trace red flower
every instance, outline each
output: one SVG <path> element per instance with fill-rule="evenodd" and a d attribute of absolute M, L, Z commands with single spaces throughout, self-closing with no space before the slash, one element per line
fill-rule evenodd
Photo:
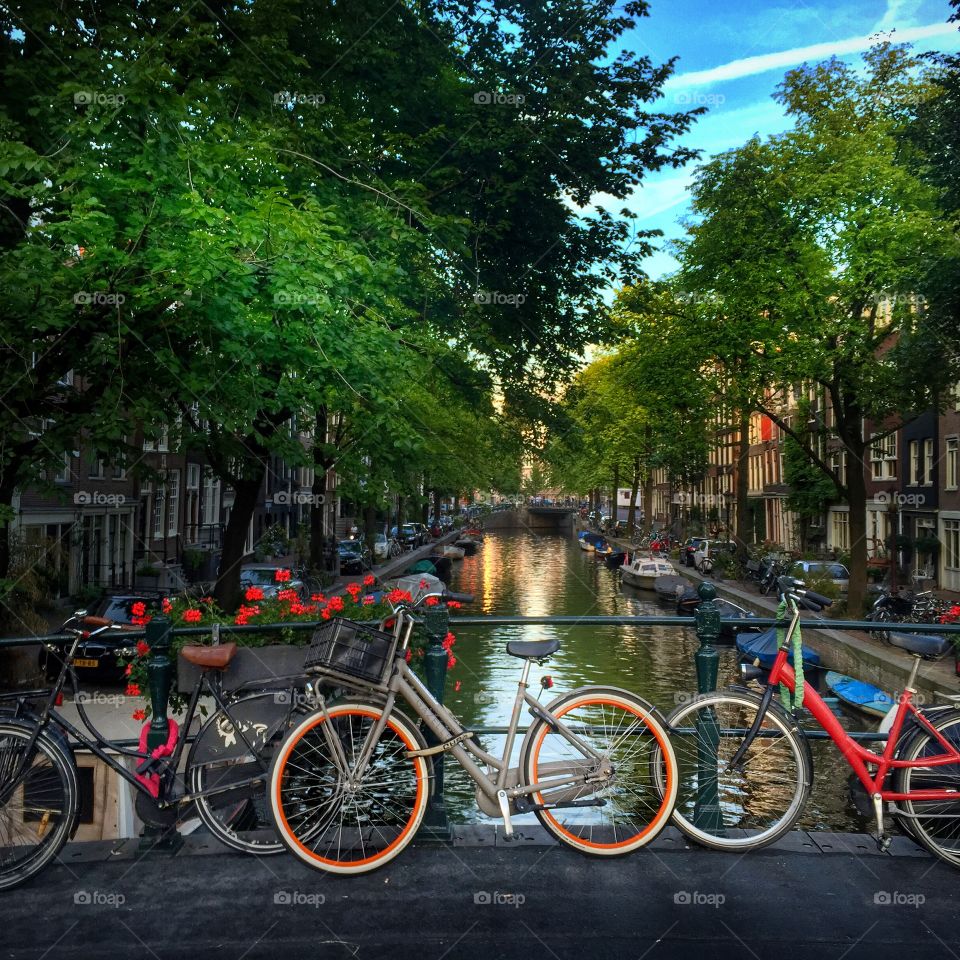
<path fill-rule="evenodd" d="M 138 709 L 131 714 L 132 718 L 137 721 L 142 721 L 146 719 L 146 712 L 142 709 Z"/>
<path fill-rule="evenodd" d="M 146 613 L 146 604 L 140 600 L 131 605 L 131 615 L 135 617 L 143 617 Z"/>
<path fill-rule="evenodd" d="M 202 612 L 198 609 L 191 608 L 185 611 L 183 615 L 183 619 L 185 623 L 199 623 L 202 619 Z"/>
<path fill-rule="evenodd" d="M 422 579 L 419 581 L 419 585 L 420 589 L 426 589 L 429 587 L 429 583 L 426 579 Z"/>
<path fill-rule="evenodd" d="M 173 607 L 172 603 L 170 602 L 169 598 L 164 597 L 162 601 L 162 612 L 166 614 L 170 613 Z"/>
<path fill-rule="evenodd" d="M 128 663 L 125 668 L 124 675 L 129 677 L 132 673 L 133 665 L 132 663 Z"/>
<path fill-rule="evenodd" d="M 409 592 L 398 589 L 394 589 L 387 594 L 386 599 L 392 604 L 398 604 L 402 602 L 406 602 L 408 603 L 412 601 L 412 596 Z"/>
<path fill-rule="evenodd" d="M 247 625 L 248 621 L 247 615 L 243 613 L 238 613 L 234 620 L 235 625 Z"/>
<path fill-rule="evenodd" d="M 134 683 L 128 683 L 125 692 L 127 696 L 141 696 L 141 690 L 138 684 Z"/>
<path fill-rule="evenodd" d="M 461 603 L 450 599 L 447 603 L 448 609 L 458 609 L 462 607 Z"/>
<path fill-rule="evenodd" d="M 213 598 L 209 596 L 208 596 L 201 598 L 201 603 L 212 604 L 213 602 Z"/>
<path fill-rule="evenodd" d="M 344 603 L 342 597 L 336 596 L 329 601 L 327 608 L 328 609 L 335 612 L 341 612 L 344 608 Z"/>
<path fill-rule="evenodd" d="M 440 601 L 439 597 L 435 595 L 429 595 L 424 601 L 426 606 L 432 607 L 438 605 Z"/>
<path fill-rule="evenodd" d="M 452 655 L 448 655 L 447 666 L 448 670 L 452 669 L 457 663 L 457 658 Z"/>
<path fill-rule="evenodd" d="M 291 572 L 287 569 L 277 569 L 275 572 L 275 582 L 281 583 L 290 581 L 291 577 Z"/>
<path fill-rule="evenodd" d="M 455 684 L 455 692 L 459 692 L 461 688 L 461 681 L 457 680 Z"/>
<path fill-rule="evenodd" d="M 264 594 L 262 589 L 258 587 L 252 586 L 247 589 L 245 593 L 245 599 L 250 602 L 264 599 Z"/>
<path fill-rule="evenodd" d="M 320 593 L 316 593 L 311 595 L 311 601 L 318 603 L 325 603 L 326 601 L 324 594 Z"/>
<path fill-rule="evenodd" d="M 329 620 L 331 618 L 331 614 L 329 609 L 326 608 L 321 611 L 321 618 L 325 620 Z"/>
<path fill-rule="evenodd" d="M 299 597 L 296 591 L 292 589 L 285 589 L 278 591 L 277 596 L 278 600 L 286 602 L 294 602 L 299 600 Z"/>
<path fill-rule="evenodd" d="M 361 584 L 353 582 L 346 585 L 346 590 L 351 596 L 356 597 L 362 590 Z"/>
<path fill-rule="evenodd" d="M 136 645 L 136 649 L 137 655 L 142 657 L 149 653 L 149 645 L 143 640 L 139 640 Z"/>
<path fill-rule="evenodd" d="M 375 577 L 369 573 L 363 580 L 363 585 L 369 587 L 375 585 Z"/>
<path fill-rule="evenodd" d="M 405 653 L 405 660 L 408 664 L 411 661 L 412 657 L 412 651 L 408 648 Z"/>
<path fill-rule="evenodd" d="M 152 618 L 149 616 L 131 616 L 131 624 L 138 626 L 144 626 L 148 624 Z"/>
<path fill-rule="evenodd" d="M 362 602 L 363 605 L 371 605 L 375 603 L 375 598 L 371 595 L 367 595 L 363 597 Z"/>

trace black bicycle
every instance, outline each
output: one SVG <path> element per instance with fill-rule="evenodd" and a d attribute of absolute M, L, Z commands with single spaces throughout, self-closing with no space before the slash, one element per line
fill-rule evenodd
<path fill-rule="evenodd" d="M 87 714 L 71 661 L 82 638 L 77 630 L 52 688 L 0 694 L 0 890 L 11 888 L 27 880 L 54 860 L 78 827 L 79 791 L 74 749 L 81 744 L 136 789 L 136 813 L 145 823 L 171 829 L 185 818 L 192 803 L 200 819 L 221 842 L 236 850 L 259 855 L 278 853 L 283 849 L 271 825 L 265 791 L 273 751 L 302 713 L 301 677 L 286 677 L 255 681 L 225 695 L 222 678 L 236 652 L 236 643 L 182 647 L 180 655 L 199 669 L 182 726 L 168 719 L 168 743 L 147 750 L 144 736 L 139 750 L 126 749 L 101 735 Z M 216 708 L 192 740 L 183 773 L 177 773 L 204 692 L 211 696 Z M 68 677 L 84 732 L 55 708 Z M 132 771 L 123 760 L 139 761 Z"/>

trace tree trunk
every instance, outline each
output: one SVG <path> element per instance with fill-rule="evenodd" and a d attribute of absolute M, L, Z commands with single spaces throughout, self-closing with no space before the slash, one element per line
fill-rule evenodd
<path fill-rule="evenodd" d="M 10 535 L 13 518 L 13 500 L 15 489 L 15 485 L 11 483 L 5 483 L 0 486 L 0 579 L 8 577 L 11 563 L 11 542 Z"/>
<path fill-rule="evenodd" d="M 434 502 L 433 515 L 435 524 L 439 525 L 441 513 L 441 494 L 439 489 L 435 488 L 434 491 Z"/>
<path fill-rule="evenodd" d="M 325 518 L 327 513 L 326 494 L 326 477 L 327 473 L 326 460 L 321 445 L 326 442 L 328 427 L 326 407 L 321 407 L 316 416 L 314 436 L 314 476 L 312 490 L 315 499 L 310 512 L 310 543 L 309 566 L 314 573 L 325 570 Z"/>
<path fill-rule="evenodd" d="M 235 500 L 224 535 L 221 561 L 216 584 L 213 594 L 218 605 L 224 612 L 233 613 L 241 602 L 240 579 L 240 569 L 243 557 L 245 540 L 250 520 L 253 515 L 265 473 L 265 462 L 255 461 L 255 476 L 249 476 L 234 484 Z"/>
<path fill-rule="evenodd" d="M 653 472 L 648 469 L 646 475 L 643 480 L 643 498 L 644 520 L 644 529 L 646 533 L 650 533 L 652 529 L 653 515 L 653 507 L 654 487 Z"/>
<path fill-rule="evenodd" d="M 750 410 L 745 408 L 740 413 L 738 429 L 739 433 L 739 440 L 735 489 L 736 515 L 735 533 L 737 541 L 742 545 L 749 544 L 752 540 L 750 519 L 748 505 L 749 493 L 749 434 Z"/>
<path fill-rule="evenodd" d="M 633 465 L 632 482 L 627 519 L 627 527 L 628 533 L 632 534 L 635 530 L 636 514 L 636 502 L 640 481 L 640 458 L 636 457 Z"/>
<path fill-rule="evenodd" d="M 867 586 L 867 538 L 866 507 L 867 503 L 866 484 L 863 467 L 866 444 L 861 443 L 848 445 L 849 460 L 854 466 L 847 471 L 847 487 L 849 508 L 850 576 L 847 598 L 848 613 L 857 618 L 864 612 Z"/>
<path fill-rule="evenodd" d="M 403 495 L 398 495 L 397 506 L 397 518 L 396 522 L 397 526 L 398 536 L 399 537 L 401 528 L 404 522 L 403 517 L 404 499 Z"/>
<path fill-rule="evenodd" d="M 364 507 L 363 514 L 363 522 L 365 542 L 371 553 L 371 563 L 373 560 L 374 543 L 375 541 L 376 507 L 374 503 L 369 503 Z"/>
<path fill-rule="evenodd" d="M 620 478 L 620 471 L 619 464 L 614 466 L 613 475 L 611 511 L 611 518 L 614 523 L 618 520 L 618 493 Z"/>

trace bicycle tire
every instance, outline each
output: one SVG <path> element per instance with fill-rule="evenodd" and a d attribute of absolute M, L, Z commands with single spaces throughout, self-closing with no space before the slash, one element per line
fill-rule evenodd
<path fill-rule="evenodd" d="M 413 838 L 423 818 L 429 794 L 429 769 L 425 757 L 406 757 L 406 752 L 425 748 L 423 736 L 408 718 L 396 711 L 390 715 L 360 784 L 350 784 L 348 770 L 339 770 L 336 755 L 327 738 L 338 737 L 348 761 L 354 760 L 367 733 L 384 712 L 381 704 L 363 701 L 347 701 L 305 718 L 290 733 L 275 753 L 269 784 L 271 812 L 278 837 L 293 854 L 313 868 L 337 874 L 357 875 L 382 867 L 400 853 Z"/>
<path fill-rule="evenodd" d="M 36 728 L 35 724 L 10 719 L 0 721 L 0 796 L 5 797 L 0 808 L 0 890 L 12 889 L 37 874 L 57 856 L 73 832 L 79 804 L 79 789 L 74 760 L 54 738 L 42 730 L 36 740 L 37 754 L 17 786 L 13 786 L 13 773 Z M 30 831 L 36 832 L 40 844 L 30 853 L 27 843 L 13 843 L 17 838 L 31 840 Z M 50 820 L 55 820 L 51 831 Z"/>
<path fill-rule="evenodd" d="M 675 709 L 667 719 L 678 764 L 680 787 L 672 822 L 694 842 L 713 849 L 743 852 L 760 848 L 774 842 L 791 828 L 803 811 L 812 783 L 812 758 L 807 740 L 794 732 L 791 718 L 774 702 L 768 706 L 760 736 L 751 745 L 742 768 L 734 772 L 717 769 L 717 806 L 711 823 L 711 809 L 698 811 L 700 766 L 705 752 L 711 750 L 710 716 L 704 712 L 712 708 L 717 728 L 719 756 L 733 757 L 760 708 L 761 697 L 749 690 L 732 689 L 701 695 Z M 748 777 L 744 772 L 746 765 L 760 760 Z M 760 819 L 782 807 L 782 813 L 772 815 L 770 823 Z M 774 749 L 774 740 L 786 744 L 786 750 Z M 732 732 L 723 738 L 723 730 Z"/>
<path fill-rule="evenodd" d="M 293 706 L 291 690 L 279 690 L 254 693 L 227 704 L 228 712 L 219 709 L 202 726 L 192 746 L 187 763 L 189 790 L 195 794 L 227 785 L 233 781 L 248 780 L 262 771 L 264 776 L 259 785 L 251 785 L 229 792 L 196 797 L 195 804 L 198 816 L 219 841 L 233 849 L 255 855 L 279 854 L 284 848 L 274 830 L 268 807 L 267 784 L 273 752 L 291 725 Z M 233 730 L 234 722 L 239 725 L 257 752 L 260 761 L 250 756 L 249 749 Z"/>
<path fill-rule="evenodd" d="M 667 730 L 655 708 L 637 695 L 615 687 L 598 686 L 578 689 L 552 702 L 546 710 L 572 728 L 584 739 L 602 730 L 592 747 L 614 765 L 613 775 L 603 782 L 530 794 L 534 803 L 603 801 L 605 806 L 587 806 L 534 811 L 541 824 L 557 839 L 576 850 L 594 856 L 621 856 L 648 844 L 669 822 L 678 787 L 677 766 Z M 538 718 L 529 729 L 523 743 L 520 763 L 525 785 L 537 784 L 539 776 L 550 777 L 550 765 L 562 765 L 552 773 L 559 776 L 564 764 L 583 765 L 584 752 L 567 741 L 546 721 Z M 653 778 L 647 753 L 652 742 L 660 749 L 661 779 Z M 591 811 L 605 811 L 609 805 L 610 811 L 595 824 Z M 651 741 L 645 744 L 642 731 L 649 731 Z M 614 755 L 614 750 L 622 745 L 628 749 Z M 635 739 L 634 725 L 642 739 Z"/>
<path fill-rule="evenodd" d="M 960 792 L 956 801 L 919 801 L 903 800 L 900 804 L 907 816 L 894 815 L 900 827 L 917 842 L 937 857 L 955 867 L 960 867 Z M 894 778 L 895 792 L 909 793 L 914 790 L 948 787 L 960 790 L 960 763 L 933 767 L 898 768 Z M 943 747 L 921 726 L 898 753 L 898 759 L 911 760 L 943 753 Z M 932 726 L 950 742 L 960 746 L 960 711 L 944 710 L 935 717 L 926 717 Z"/>

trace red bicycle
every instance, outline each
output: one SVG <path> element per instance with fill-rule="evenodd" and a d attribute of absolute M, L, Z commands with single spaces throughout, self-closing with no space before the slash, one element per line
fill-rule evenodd
<path fill-rule="evenodd" d="M 873 752 L 852 739 L 816 691 L 803 680 L 801 700 L 796 697 L 797 677 L 789 660 L 801 661 L 799 643 L 792 645 L 802 607 L 820 612 L 831 600 L 797 586 L 791 578 L 783 577 L 777 587 L 792 616 L 761 695 L 742 685 L 699 696 L 675 710 L 668 719 L 680 770 L 680 792 L 673 820 L 688 837 L 703 845 L 721 850 L 746 851 L 770 844 L 790 829 L 801 815 L 812 785 L 813 765 L 809 743 L 799 723 L 800 702 L 832 739 L 871 799 L 880 850 L 891 844 L 884 827 L 885 808 L 906 833 L 939 858 L 960 868 L 960 711 L 950 707 L 918 709 L 914 702 L 919 655 L 899 703 L 883 753 Z M 921 651 L 909 634 L 896 634 L 891 642 L 913 653 Z M 744 680 L 761 678 L 763 672 L 755 665 L 741 664 Z"/>

